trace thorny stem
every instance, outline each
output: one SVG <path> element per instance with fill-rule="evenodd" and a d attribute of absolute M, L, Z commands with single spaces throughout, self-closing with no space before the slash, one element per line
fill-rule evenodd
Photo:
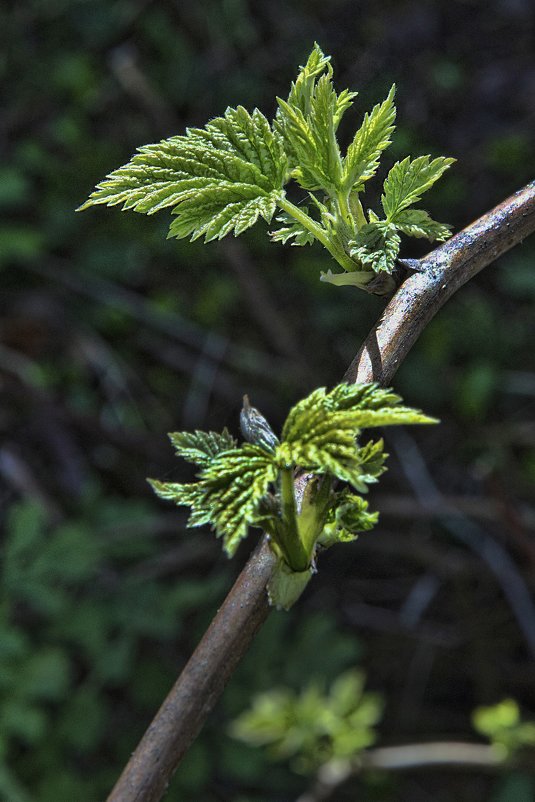
<path fill-rule="evenodd" d="M 275 564 L 275 559 L 265 538 L 252 555 L 128 763 L 107 802 L 159 802 L 180 760 L 199 732 L 205 720 L 269 612 L 265 588 Z M 345 374 L 345 381 L 389 383 L 413 344 L 435 314 L 456 290 L 494 260 L 535 231 L 535 180 L 424 258 L 421 264 L 427 271 L 415 274 L 405 281 L 388 305 Z M 305 489 L 296 486 L 297 495 Z"/>

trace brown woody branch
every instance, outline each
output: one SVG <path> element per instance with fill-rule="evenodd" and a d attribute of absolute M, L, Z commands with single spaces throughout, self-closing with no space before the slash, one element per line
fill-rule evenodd
<path fill-rule="evenodd" d="M 180 760 L 199 732 L 205 720 L 269 612 L 265 588 L 274 565 L 274 558 L 264 539 L 252 555 L 192 656 L 149 727 L 108 798 L 108 802 L 159 802 Z M 453 293 L 486 266 L 535 231 L 535 180 L 426 256 L 417 266 L 419 271 L 410 276 L 397 291 L 346 372 L 344 379 L 349 382 L 377 381 L 385 385 L 390 382 L 410 349 L 427 324 Z"/>

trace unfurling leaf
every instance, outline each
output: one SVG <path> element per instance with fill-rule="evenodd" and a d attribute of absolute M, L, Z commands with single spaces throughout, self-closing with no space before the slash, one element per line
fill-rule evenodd
<path fill-rule="evenodd" d="M 449 226 L 434 221 L 426 211 L 413 209 L 405 209 L 397 214 L 396 219 L 396 227 L 404 234 L 418 238 L 426 238 L 432 241 L 443 241 L 451 235 L 451 230 Z"/>
<path fill-rule="evenodd" d="M 390 137 L 395 128 L 394 123 L 396 112 L 394 104 L 395 85 L 393 85 L 385 101 L 381 104 L 376 105 L 370 113 L 365 114 L 363 123 L 356 133 L 353 140 L 349 146 L 344 161 L 342 183 L 345 190 L 359 191 L 362 187 L 363 183 L 371 178 L 376 172 L 381 154 L 391 143 Z"/>
<path fill-rule="evenodd" d="M 251 115 L 242 107 L 227 110 L 224 116 L 212 120 L 202 129 L 188 129 L 185 136 L 176 136 L 156 144 L 142 147 L 129 163 L 110 174 L 96 189 L 81 209 L 98 204 L 117 205 L 150 215 L 170 206 L 176 217 L 170 228 L 170 236 L 195 239 L 203 235 L 206 241 L 220 239 L 232 231 L 238 235 L 254 224 L 260 214 L 269 224 L 274 213 L 286 179 L 287 162 L 280 135 L 272 130 L 264 115 L 256 108 Z"/>
<path fill-rule="evenodd" d="M 316 43 L 306 65 L 302 67 L 286 101 L 277 97 L 279 106 L 275 124 L 283 139 L 293 176 L 303 188 L 311 190 L 322 189 L 330 193 L 336 192 L 341 180 L 342 162 L 336 132 L 342 116 L 351 105 L 357 93 L 345 90 L 338 94 L 334 90 L 330 57 L 326 57 Z"/>
<path fill-rule="evenodd" d="M 275 219 L 284 226 L 270 233 L 270 236 L 273 241 L 277 241 L 285 244 L 291 239 L 295 240 L 291 244 L 297 246 L 311 245 L 315 240 L 314 234 L 307 230 L 300 222 L 295 220 L 288 213 L 283 213 Z M 307 207 L 302 207 L 303 212 L 308 215 L 309 211 Z"/>
<path fill-rule="evenodd" d="M 337 494 L 336 503 L 330 510 L 322 533 L 317 542 L 322 546 L 327 548 L 339 542 L 349 542 L 355 540 L 360 532 L 369 531 L 378 523 L 379 512 L 368 512 L 368 502 L 361 497 L 353 494 L 349 491 L 343 490 Z"/>
<path fill-rule="evenodd" d="M 419 201 L 423 193 L 427 191 L 443 174 L 455 160 L 451 158 L 439 157 L 430 161 L 430 156 L 422 156 L 412 160 L 408 156 L 402 161 L 395 164 L 390 171 L 384 183 L 384 193 L 380 199 L 388 222 L 397 224 L 397 215 L 403 210 Z"/>
<path fill-rule="evenodd" d="M 335 120 L 335 111 L 339 100 L 328 76 L 321 76 L 311 101 L 310 113 L 305 116 L 299 109 L 293 108 L 285 101 L 278 99 L 281 125 L 286 142 L 289 142 L 296 157 L 296 166 L 291 174 L 303 188 L 311 191 L 322 189 L 329 193 L 335 193 L 341 181 L 341 155 L 336 137 Z"/>
<path fill-rule="evenodd" d="M 384 221 L 376 221 L 364 225 L 358 232 L 355 239 L 350 242 L 350 255 L 357 260 L 364 266 L 370 268 L 376 273 L 383 272 L 392 273 L 400 249 L 400 238 L 395 226 Z"/>
<path fill-rule="evenodd" d="M 329 76 L 332 75 L 332 68 L 330 64 L 331 57 L 324 54 L 318 44 L 315 42 L 313 48 L 308 58 L 307 63 L 299 68 L 299 72 L 295 82 L 292 82 L 291 89 L 287 101 L 289 105 L 300 110 L 304 114 L 308 114 L 310 110 L 310 106 L 316 82 L 319 76 L 326 72 Z"/>

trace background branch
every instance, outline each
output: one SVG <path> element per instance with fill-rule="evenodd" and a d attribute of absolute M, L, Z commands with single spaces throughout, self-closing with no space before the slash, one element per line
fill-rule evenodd
<path fill-rule="evenodd" d="M 238 663 L 269 613 L 265 587 L 275 562 L 265 539 L 254 552 L 168 696 L 162 705 L 108 798 L 108 802 L 157 802 L 165 792 L 170 779 L 185 752 L 198 733 Z M 410 349 L 428 323 L 451 295 L 476 274 L 535 230 L 535 180 L 424 258 L 418 266 L 423 270 L 409 277 L 395 294 L 343 377 L 347 382 L 370 382 L 389 383 Z"/>
<path fill-rule="evenodd" d="M 506 762 L 506 756 L 493 746 L 486 744 L 458 742 L 452 741 L 409 744 L 397 746 L 383 747 L 368 750 L 352 761 L 330 761 L 320 768 L 314 786 L 299 797 L 295 802 L 324 802 L 332 797 L 340 785 L 364 770 L 397 771 L 440 766 L 492 770 L 497 770 Z"/>

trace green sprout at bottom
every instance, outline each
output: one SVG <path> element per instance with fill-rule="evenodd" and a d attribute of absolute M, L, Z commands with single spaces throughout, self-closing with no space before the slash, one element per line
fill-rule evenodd
<path fill-rule="evenodd" d="M 242 413 L 242 430 L 247 441 L 239 444 L 226 429 L 221 433 L 195 431 L 169 434 L 178 455 L 199 466 L 198 481 L 190 484 L 168 483 L 149 480 L 158 496 L 192 508 L 187 526 L 211 525 L 229 557 L 233 556 L 241 540 L 245 538 L 251 526 L 263 529 L 277 558 L 277 565 L 268 588 L 271 603 L 287 610 L 299 596 L 315 571 L 315 557 L 317 548 L 354 540 L 359 532 L 370 530 L 377 523 L 378 513 L 368 512 L 368 503 L 361 497 L 386 469 L 383 439 L 369 440 L 363 445 L 359 441 L 363 429 L 393 425 L 437 422 L 418 410 L 402 406 L 400 396 L 375 384 L 340 384 L 330 391 L 320 387 L 290 409 L 279 440 L 259 412 L 245 401 Z M 302 472 L 312 474 L 300 499 L 296 500 L 295 476 Z"/>

